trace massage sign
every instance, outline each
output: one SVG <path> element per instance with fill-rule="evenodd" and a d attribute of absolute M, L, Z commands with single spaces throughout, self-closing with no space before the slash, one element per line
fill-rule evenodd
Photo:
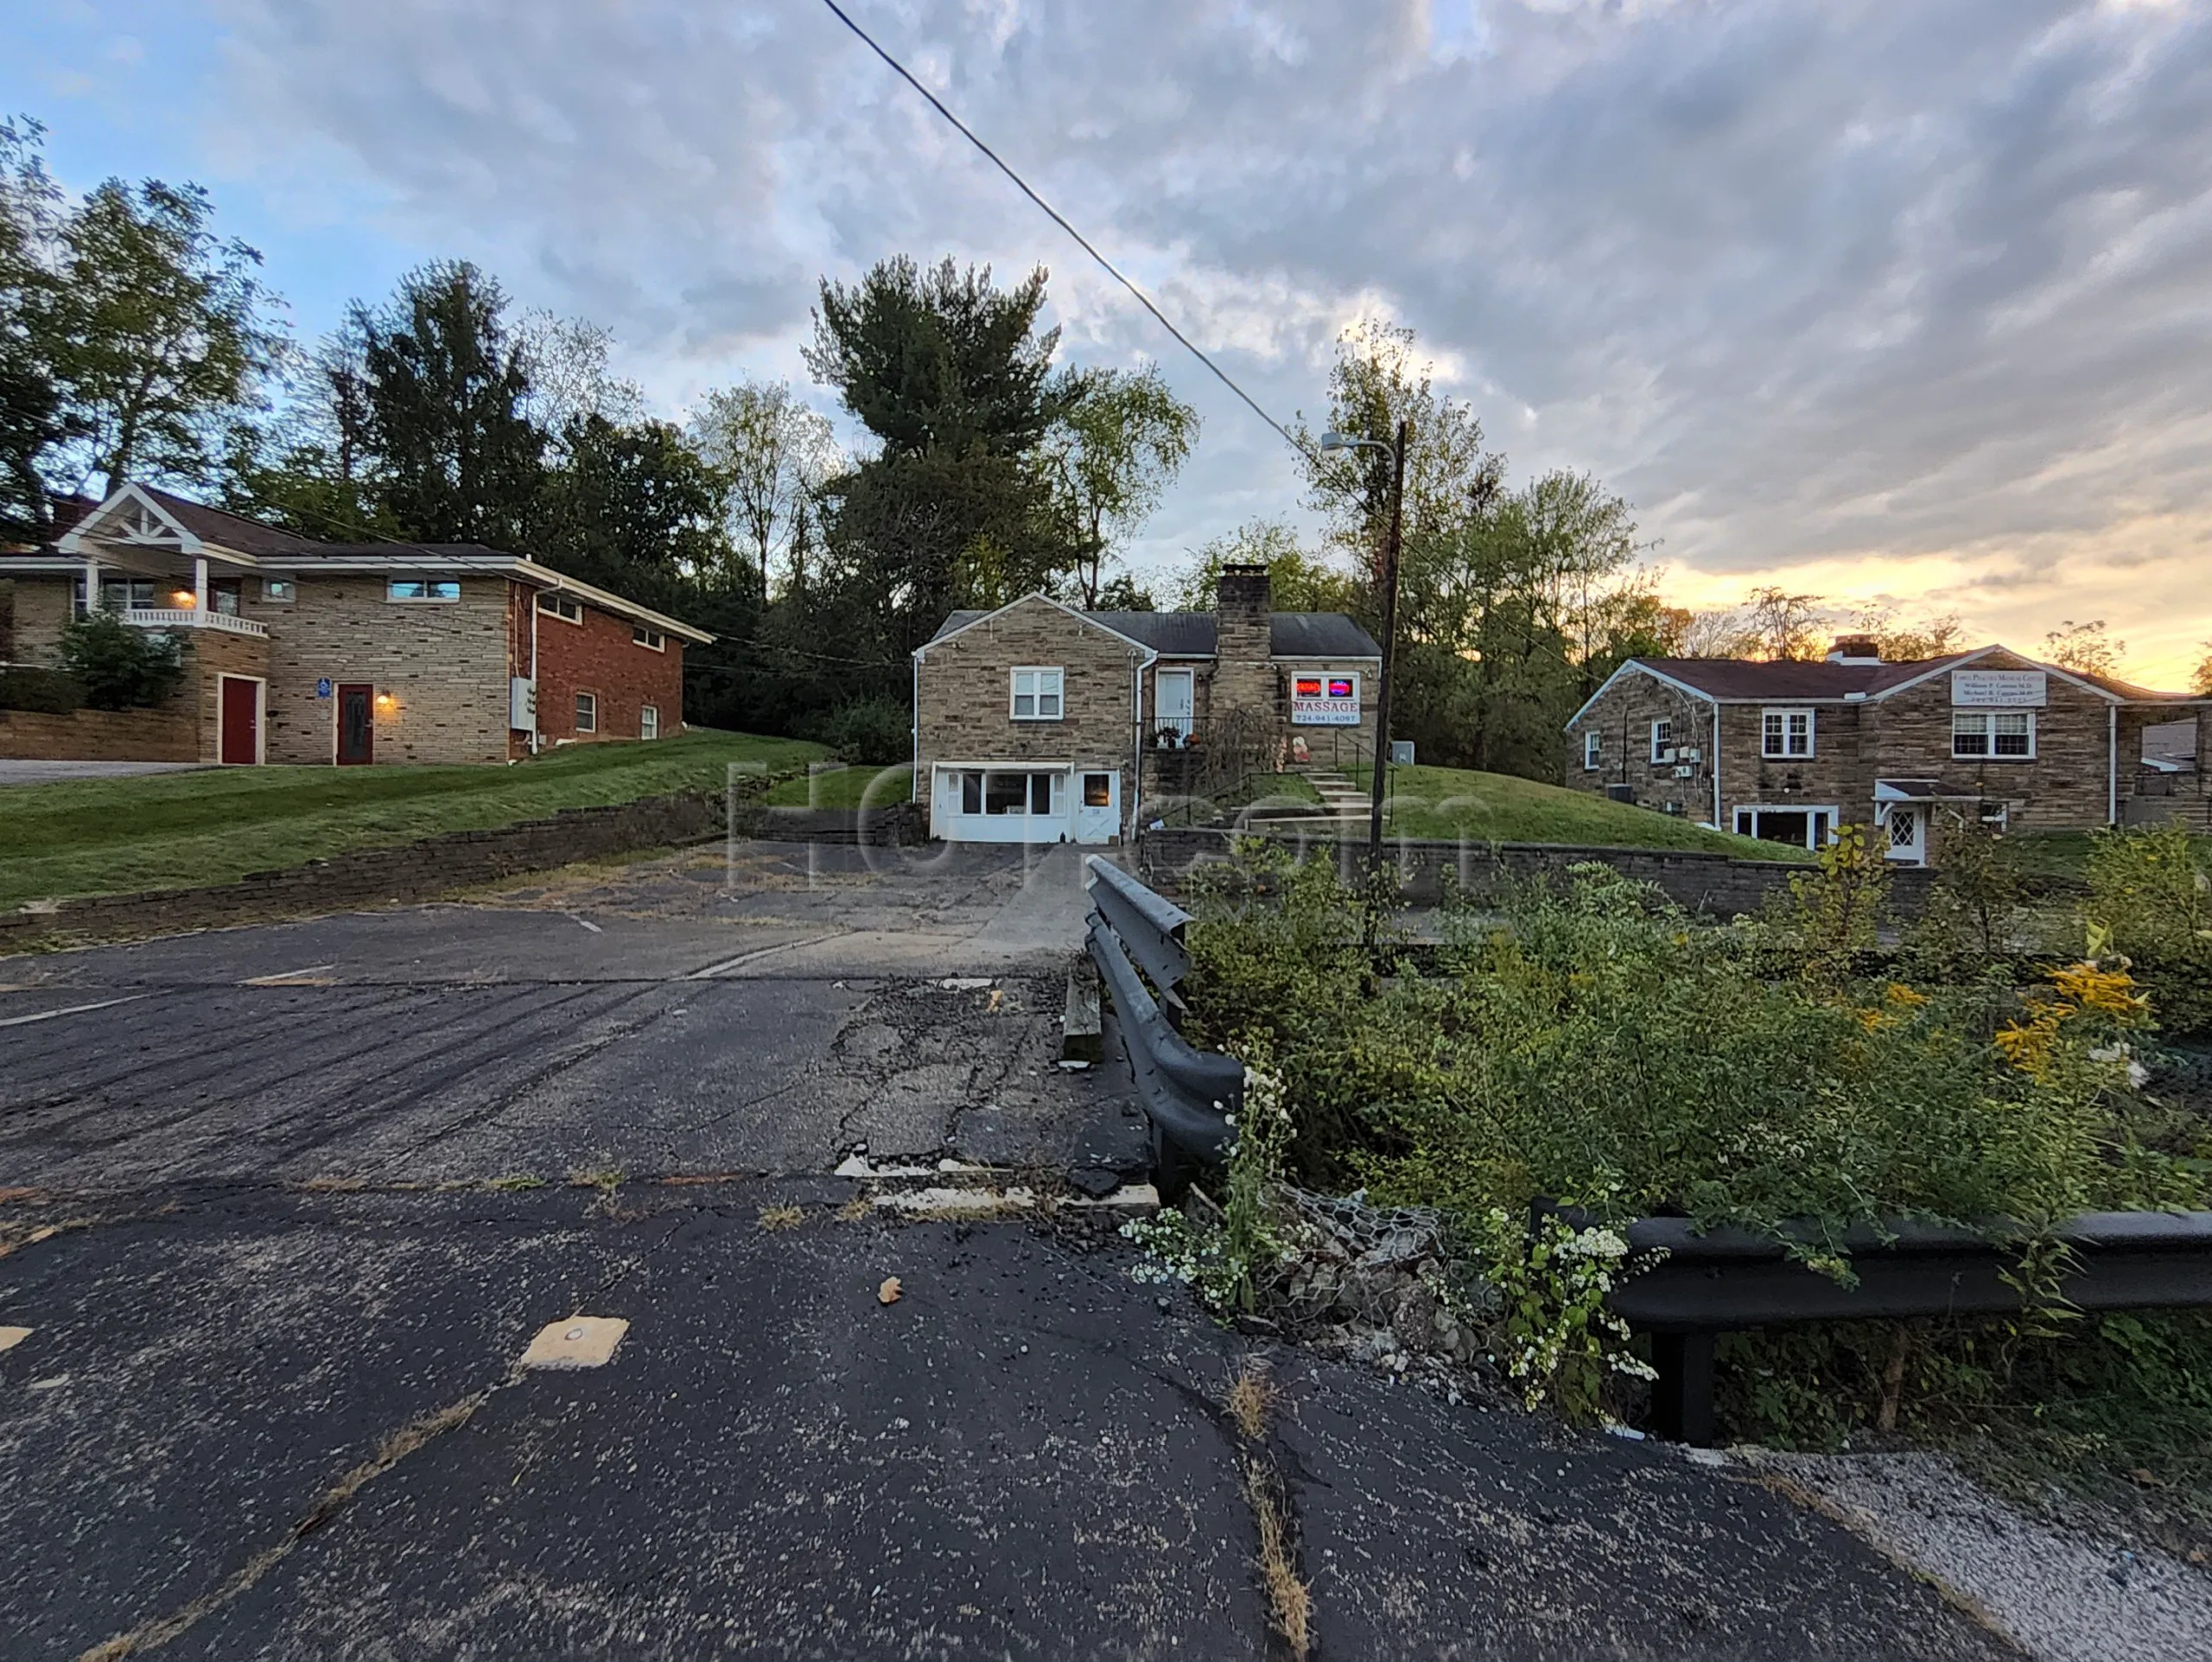
<path fill-rule="evenodd" d="M 1297 675 L 1292 678 L 1291 722 L 1297 725 L 1328 725 L 1357 726 L 1361 719 L 1357 675 L 1319 676 Z"/>

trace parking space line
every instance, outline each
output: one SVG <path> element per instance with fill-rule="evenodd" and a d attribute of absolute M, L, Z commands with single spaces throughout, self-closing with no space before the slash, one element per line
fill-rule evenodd
<path fill-rule="evenodd" d="M 34 1023 L 59 1017 L 101 1009 L 130 1003 L 151 996 L 143 993 L 127 997 L 7 1018 L 0 1019 L 0 1028 L 10 1028 Z"/>

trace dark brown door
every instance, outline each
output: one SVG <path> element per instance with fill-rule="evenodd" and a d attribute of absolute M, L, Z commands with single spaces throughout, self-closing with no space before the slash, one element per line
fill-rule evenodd
<path fill-rule="evenodd" d="M 338 706 L 338 731 L 336 760 L 339 765 L 365 765 L 373 761 L 373 689 L 368 685 L 340 685 L 336 690 Z"/>
<path fill-rule="evenodd" d="M 224 765 L 254 765 L 259 759 L 260 684 L 257 680 L 225 675 L 220 680 L 219 759 Z"/>

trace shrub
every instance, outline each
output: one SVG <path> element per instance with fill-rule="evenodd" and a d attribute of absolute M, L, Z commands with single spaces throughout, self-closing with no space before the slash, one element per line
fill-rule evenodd
<path fill-rule="evenodd" d="M 2205 844 L 2177 823 L 2135 830 L 2098 832 L 2094 838 L 2087 874 L 2092 895 L 2086 908 L 2092 953 L 2109 949 L 2127 956 L 2132 970 L 2149 990 L 2156 1020 L 2172 1036 L 2197 1037 L 2212 1031 L 2212 876 L 2209 876 Z"/>
<path fill-rule="evenodd" d="M 109 611 L 99 610 L 64 627 L 60 652 L 65 670 L 84 688 L 84 702 L 95 709 L 113 710 L 160 704 L 183 679 L 182 647 L 174 636 L 163 631 L 143 629 L 126 623 Z"/>
<path fill-rule="evenodd" d="M 26 666 L 0 670 L 0 709 L 52 714 L 70 714 L 86 703 L 85 689 L 76 679 L 61 672 Z"/>
<path fill-rule="evenodd" d="M 841 759 L 851 763 L 887 765 L 909 759 L 912 741 L 912 713 L 905 704 L 889 699 L 861 699 L 842 704 L 810 722 L 805 735 L 827 746 Z"/>
<path fill-rule="evenodd" d="M 1811 895 L 1807 909 L 1830 927 L 1815 944 L 1821 978 L 1769 975 L 1738 932 L 1707 926 L 1605 866 L 1576 867 L 1563 891 L 1530 886 L 1508 895 L 1500 921 L 1465 912 L 1450 916 L 1441 975 L 1401 974 L 1363 994 L 1357 949 L 1345 946 L 1357 905 L 1324 866 L 1286 875 L 1272 896 L 1201 904 L 1192 992 L 1198 1028 L 1217 1037 L 1261 1024 L 1287 1085 L 1301 1169 L 1363 1176 L 1381 1201 L 1445 1206 L 1467 1217 L 1548 1197 L 1618 1215 L 1675 1213 L 1783 1235 L 1805 1257 L 1833 1265 L 1844 1228 L 1881 1215 L 2046 1220 L 2086 1208 L 2193 1203 L 2207 1193 L 2203 1126 L 2176 1135 L 2129 1089 L 2127 1043 L 2141 1014 L 2126 975 L 2082 965 L 2025 1002 L 2001 975 L 1923 991 L 1843 971 L 1857 929 Z"/>

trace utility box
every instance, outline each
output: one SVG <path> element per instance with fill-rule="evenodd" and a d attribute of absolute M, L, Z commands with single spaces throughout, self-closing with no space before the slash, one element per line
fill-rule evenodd
<path fill-rule="evenodd" d="M 1396 766 L 1414 766 L 1415 760 L 1415 746 L 1414 742 L 1393 740 L 1390 744 L 1390 763 Z"/>
<path fill-rule="evenodd" d="M 510 678 L 510 729 L 535 735 L 537 731 L 537 688 L 534 678 L 517 677 Z"/>

